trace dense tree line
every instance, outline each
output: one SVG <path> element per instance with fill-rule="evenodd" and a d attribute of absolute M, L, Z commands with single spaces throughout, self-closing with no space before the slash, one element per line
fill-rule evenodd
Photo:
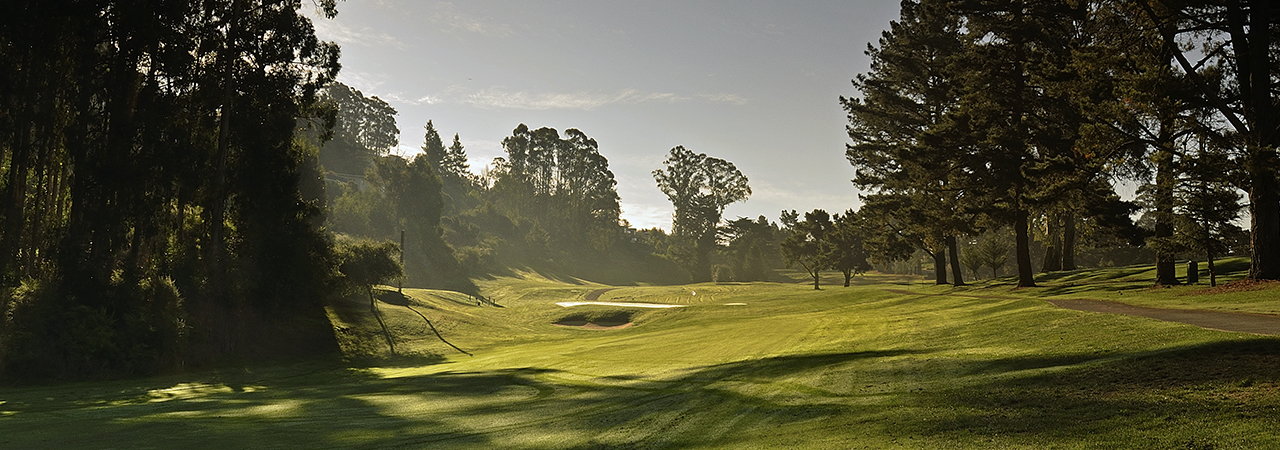
<path fill-rule="evenodd" d="M 298 138 L 299 128 L 325 122 L 316 108 L 316 94 L 339 70 L 337 45 L 318 41 L 300 1 L 212 0 L 196 2 L 18 1 L 6 2 L 0 21 L 0 193 L 0 357 L 8 374 L 27 376 L 72 376 L 107 373 L 133 373 L 278 351 L 328 351 L 333 340 L 320 303 L 334 280 L 331 246 L 319 229 L 323 199 L 316 149 Z M 337 14 L 333 0 L 319 2 L 326 17 Z"/>
<path fill-rule="evenodd" d="M 456 134 L 448 147 L 433 122 L 427 121 L 421 152 L 408 159 L 358 142 L 356 134 L 374 137 L 370 142 L 396 143 L 395 111 L 374 97 L 366 98 L 358 91 L 338 84 L 328 90 L 329 106 L 337 109 L 333 140 L 321 147 L 321 161 L 357 161 L 343 173 L 329 169 L 329 229 L 336 233 L 377 240 L 394 240 L 405 230 L 405 282 L 411 285 L 470 290 L 469 277 L 524 269 L 561 271 L 602 281 L 631 282 L 638 280 L 677 282 L 684 280 L 670 261 L 659 256 L 656 243 L 667 238 L 660 230 L 635 230 L 619 217 L 621 213 L 614 175 L 596 140 L 576 128 L 561 132 L 549 127 L 532 129 L 522 123 L 502 142 L 506 154 L 474 174 L 460 136 Z M 346 117 L 355 117 L 352 128 L 342 125 Z"/>
<path fill-rule="evenodd" d="M 376 97 L 365 97 L 360 91 L 339 83 L 333 83 L 323 89 L 321 106 L 334 118 L 329 137 L 314 133 L 308 136 L 320 145 L 319 158 L 326 172 L 327 230 L 338 235 L 395 244 L 404 262 L 402 283 L 411 286 L 461 289 L 473 289 L 457 262 L 453 251 L 441 237 L 440 221 L 446 205 L 442 193 L 444 184 L 430 152 L 420 153 L 408 158 L 391 152 L 400 141 L 395 109 Z M 428 122 L 428 145 L 435 133 Z"/>
<path fill-rule="evenodd" d="M 934 256 L 938 283 L 946 283 L 944 254 L 950 253 L 954 282 L 961 283 L 956 239 L 1011 226 L 1019 286 L 1033 286 L 1032 239 L 1038 237 L 1044 249 L 1040 271 L 1074 270 L 1080 233 L 1107 233 L 1134 244 L 1146 244 L 1156 251 L 1158 284 L 1177 284 L 1172 264 L 1177 255 L 1222 256 L 1239 210 L 1236 188 L 1249 194 L 1251 279 L 1279 279 L 1280 216 L 1277 212 L 1275 85 L 1277 39 L 1272 38 L 1280 8 L 1266 1 L 1214 2 L 1129 1 L 903 0 L 901 16 L 866 53 L 872 58 L 871 70 L 852 81 L 861 96 L 840 99 L 849 117 L 847 158 L 858 169 L 854 183 L 873 192 L 864 198 L 867 219 L 890 231 L 876 235 L 904 239 Z M 1111 182 L 1127 178 L 1143 185 L 1139 201 L 1149 209 L 1146 232 L 1128 220 L 1138 205 L 1120 201 Z"/>

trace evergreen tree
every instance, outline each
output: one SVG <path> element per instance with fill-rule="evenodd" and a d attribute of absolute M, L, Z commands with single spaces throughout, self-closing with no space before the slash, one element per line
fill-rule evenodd
<path fill-rule="evenodd" d="M 826 236 L 831 248 L 831 268 L 841 271 L 844 276 L 844 287 L 849 287 L 853 276 L 870 270 L 871 266 L 867 260 L 868 256 L 863 244 L 865 232 L 859 216 L 851 210 L 847 210 L 843 215 L 837 215 L 833 218 L 832 229 Z"/>
<path fill-rule="evenodd" d="M 965 198 L 967 180 L 957 176 L 971 149 L 964 136 L 948 132 L 951 116 L 960 105 L 958 97 L 958 76 L 954 71 L 956 60 L 965 50 L 960 17 L 950 12 L 944 2 L 906 0 L 901 3 L 901 19 L 890 23 L 890 30 L 884 32 L 878 46 L 869 46 L 866 54 L 872 58 L 871 72 L 859 75 L 852 83 L 863 94 L 861 98 L 840 98 L 850 120 L 846 130 L 854 143 L 847 145 L 846 158 L 858 169 L 854 181 L 860 188 L 878 191 L 881 198 L 911 199 L 895 203 L 896 215 L 909 215 L 908 222 L 893 220 L 894 226 L 911 226 L 912 240 L 934 258 L 938 285 L 947 283 L 946 266 L 947 246 L 954 243 L 953 235 L 971 228 L 972 217 L 965 213 L 960 201 Z M 953 276 L 957 284 L 964 284 L 958 269 Z"/>
<path fill-rule="evenodd" d="M 777 261 L 781 255 L 778 241 L 779 230 L 762 215 L 755 220 L 740 218 L 726 223 L 719 231 L 722 240 L 728 243 L 724 251 L 739 281 L 763 281 L 767 279 L 769 269 L 780 266 Z"/>
<path fill-rule="evenodd" d="M 1273 34 L 1280 17 L 1280 5 L 1264 0 L 1242 0 L 1229 2 L 1195 1 L 1176 1 L 1134 2 L 1136 11 L 1159 32 L 1162 44 L 1202 100 L 1210 105 L 1216 113 L 1217 132 L 1225 140 L 1233 141 L 1242 152 L 1237 158 L 1244 175 L 1242 184 L 1249 196 L 1251 247 L 1250 279 L 1280 279 L 1280 179 L 1276 153 L 1280 140 L 1280 112 L 1277 108 L 1277 82 L 1273 74 L 1280 65 L 1280 42 Z M 1212 45 L 1215 51 L 1191 52 L 1183 49 L 1199 49 L 1201 44 Z"/>
<path fill-rule="evenodd" d="M 1230 181 L 1239 169 L 1222 152 L 1207 151 L 1202 147 L 1200 152 L 1189 161 L 1184 171 L 1185 179 L 1177 193 L 1177 211 L 1179 218 L 1177 239 L 1182 246 L 1204 256 L 1207 261 L 1211 287 L 1217 285 L 1215 259 L 1228 253 L 1228 247 L 1224 237 L 1243 232 L 1233 222 L 1239 218 L 1243 207 L 1240 203 L 1241 197 Z"/>
<path fill-rule="evenodd" d="M 902 260 L 912 251 L 904 251 L 904 247 L 918 249 L 933 259 L 934 284 L 947 284 L 947 236 L 942 234 L 942 226 L 936 225 L 937 213 L 943 207 L 935 201 L 932 207 L 926 204 L 934 197 L 881 193 L 863 197 L 863 206 L 859 212 L 865 223 L 878 232 L 872 239 L 872 247 L 879 249 L 879 254 L 887 260 Z"/>
<path fill-rule="evenodd" d="M 830 215 L 821 209 L 815 209 L 814 211 L 805 213 L 805 219 L 797 224 L 788 237 L 781 243 L 781 250 L 789 265 L 800 265 L 812 278 L 815 291 L 820 289 L 820 271 L 829 268 L 833 265 L 832 243 L 829 239 L 829 235 L 833 233 L 833 225 Z"/>

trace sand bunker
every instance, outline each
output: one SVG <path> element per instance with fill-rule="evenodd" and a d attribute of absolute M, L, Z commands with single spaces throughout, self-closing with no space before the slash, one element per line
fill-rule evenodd
<path fill-rule="evenodd" d="M 734 302 L 736 303 L 726 303 L 723 305 L 728 306 L 745 306 L 748 304 L 744 303 L 740 303 Z"/>
<path fill-rule="evenodd" d="M 623 311 L 613 311 L 609 312 L 598 312 L 574 313 L 559 319 L 552 324 L 563 327 L 570 327 L 594 330 L 613 330 L 627 328 L 633 326 L 632 317 L 633 312 Z"/>
<path fill-rule="evenodd" d="M 603 302 L 586 301 L 582 302 L 556 302 L 558 306 L 569 308 L 568 307 L 591 305 L 623 307 L 652 308 L 672 308 L 685 307 L 686 305 L 643 303 L 613 302 Z"/>
<path fill-rule="evenodd" d="M 628 322 L 617 325 L 604 325 L 592 323 L 578 324 L 554 323 L 553 325 L 564 327 L 579 328 L 591 330 L 614 330 L 628 328 L 633 326 L 633 323 Z"/>

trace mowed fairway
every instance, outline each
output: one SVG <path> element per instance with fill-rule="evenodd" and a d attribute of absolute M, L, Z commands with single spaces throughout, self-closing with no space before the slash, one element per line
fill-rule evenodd
<path fill-rule="evenodd" d="M 1268 337 L 1215 331 L 1143 318 L 1063 310 L 1042 300 L 1053 291 L 1015 290 L 999 285 L 959 288 L 927 286 L 891 276 L 860 277 L 856 286 L 761 283 L 667 287 L 619 287 L 599 295 L 600 302 L 681 304 L 683 308 L 660 309 L 586 305 L 563 308 L 555 302 L 579 301 L 602 285 L 565 283 L 529 275 L 483 282 L 484 293 L 501 307 L 479 304 L 459 293 L 406 289 L 408 306 L 378 304 L 400 356 L 360 368 L 316 362 L 137 380 L 0 388 L 0 448 L 1066 448 L 1280 448 L 1280 341 Z M 385 352 L 381 329 L 358 300 L 332 312 L 347 354 Z M 1173 291 L 1144 293 L 1143 304 L 1186 303 Z M 630 327 L 602 331 L 557 324 L 632 323 Z M 417 313 L 429 318 L 440 335 L 472 357 L 441 342 Z M 1081 298 L 1103 293 L 1064 289 Z"/>

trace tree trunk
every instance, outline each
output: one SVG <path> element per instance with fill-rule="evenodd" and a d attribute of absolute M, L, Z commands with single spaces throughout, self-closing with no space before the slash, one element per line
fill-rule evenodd
<path fill-rule="evenodd" d="M 4 221 L 0 236 L 0 277 L 9 277 L 9 267 L 18 257 L 20 240 L 26 221 L 26 191 L 28 180 L 31 148 L 30 135 L 30 125 L 19 123 L 16 135 L 16 143 L 11 151 L 5 190 L 3 210 Z M 6 284 L 13 280 L 3 280 Z M 30 109 L 29 105 L 24 112 Z"/>
<path fill-rule="evenodd" d="M 1237 67 L 1248 70 L 1248 78 L 1239 82 L 1248 86 L 1245 113 L 1250 118 L 1252 143 L 1246 165 L 1250 176 L 1251 250 L 1251 264 L 1248 278 L 1254 280 L 1280 280 L 1280 195 L 1277 191 L 1276 149 L 1280 142 L 1275 105 L 1272 70 L 1275 66 L 1271 50 L 1274 43 L 1272 29 L 1275 25 L 1274 0 L 1253 0 L 1246 2 L 1250 11 L 1248 33 L 1243 41 L 1233 35 L 1232 46 L 1247 45 L 1248 62 L 1236 60 Z M 1241 13 L 1239 5 L 1233 5 L 1237 13 Z M 1228 20 L 1239 21 L 1239 15 Z M 1244 70 L 1237 76 L 1244 77 Z"/>
<path fill-rule="evenodd" d="M 940 247 L 935 251 L 930 253 L 934 260 L 935 280 L 935 285 L 941 285 L 948 284 L 946 272 L 946 256 L 945 247 Z"/>
<path fill-rule="evenodd" d="M 1015 212 L 1015 222 L 1014 226 L 1016 233 L 1016 259 L 1018 270 L 1018 287 L 1036 287 L 1030 254 L 1029 243 L 1029 231 L 1028 214 L 1025 209 L 1020 209 Z"/>
<path fill-rule="evenodd" d="M 1249 194 L 1251 222 L 1250 228 L 1251 236 L 1251 263 L 1248 278 L 1254 280 L 1280 280 L 1280 195 L 1277 191 L 1276 173 L 1275 169 L 1267 166 L 1266 161 L 1275 157 L 1275 150 L 1257 150 L 1261 155 L 1251 159 L 1249 170 L 1253 175 L 1251 188 Z"/>
<path fill-rule="evenodd" d="M 854 272 L 850 269 L 846 269 L 842 271 L 845 279 L 844 283 L 844 287 L 849 287 L 851 283 L 851 279 Z"/>
<path fill-rule="evenodd" d="M 239 53 L 235 48 L 235 40 L 239 32 L 239 21 L 241 13 L 241 2 L 233 0 L 231 13 L 229 17 L 230 27 L 227 32 L 227 40 L 220 56 L 220 62 L 223 66 L 223 90 L 220 108 L 218 143 L 213 186 L 210 226 L 210 237 L 211 285 L 215 297 L 221 297 L 226 291 L 226 263 L 224 230 L 225 226 L 225 214 L 228 200 L 227 177 L 230 141 L 230 121 L 232 113 L 235 88 L 234 63 Z"/>
<path fill-rule="evenodd" d="M 1077 233 L 1076 226 L 1076 218 L 1074 212 L 1066 212 L 1063 217 L 1063 236 L 1061 253 L 1062 257 L 1061 269 L 1065 271 L 1076 270 L 1075 253 Z"/>
<path fill-rule="evenodd" d="M 1176 176 L 1173 159 L 1172 138 L 1167 136 L 1171 133 L 1173 125 L 1170 120 L 1162 120 L 1159 141 L 1156 145 L 1154 160 L 1156 164 L 1156 176 L 1154 200 L 1155 214 L 1156 221 L 1154 238 L 1158 240 L 1171 238 L 1173 234 L 1172 221 L 1174 214 L 1174 192 Z M 1178 285 L 1174 256 L 1160 245 L 1156 249 L 1156 286 Z"/>
<path fill-rule="evenodd" d="M 1061 228 L 1059 224 L 1060 215 L 1056 214 L 1050 214 L 1046 216 L 1047 226 L 1047 236 L 1048 240 L 1044 259 L 1042 262 L 1042 272 L 1052 272 L 1061 270 L 1061 262 L 1062 258 L 1061 249 Z"/>
<path fill-rule="evenodd" d="M 950 257 L 950 263 L 955 286 L 961 286 L 965 285 L 963 278 L 962 267 L 959 261 L 959 254 L 957 240 L 954 235 L 946 237 L 946 242 Z"/>
<path fill-rule="evenodd" d="M 1207 259 L 1207 265 L 1210 279 L 1210 283 L 1211 287 L 1216 287 L 1216 273 L 1214 259 L 1214 254 L 1211 246 L 1206 253 Z"/>
<path fill-rule="evenodd" d="M 820 278 L 820 272 L 821 271 L 815 270 L 811 272 L 814 282 L 814 290 L 820 290 L 819 282 Z"/>

